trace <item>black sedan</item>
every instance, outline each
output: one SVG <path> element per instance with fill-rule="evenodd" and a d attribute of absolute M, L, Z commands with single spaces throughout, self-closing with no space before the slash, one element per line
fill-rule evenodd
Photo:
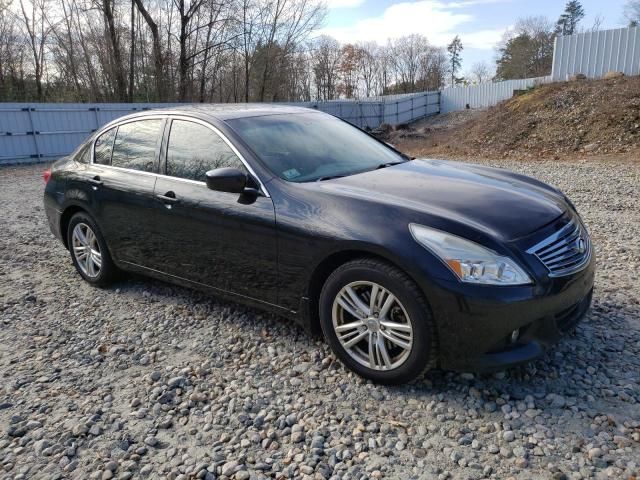
<path fill-rule="evenodd" d="M 559 191 L 539 181 L 507 171 L 454 162 L 412 159 L 338 118 L 308 109 L 280 106 L 194 106 L 125 116 L 100 129 L 71 155 L 58 161 L 47 173 L 44 201 L 51 230 L 65 245 L 79 274 L 92 285 L 105 286 L 121 271 L 131 271 L 205 291 L 293 318 L 313 333 L 321 333 L 344 364 L 363 377 L 387 384 L 411 381 L 431 367 L 474 371 L 498 369 L 535 359 L 584 316 L 591 302 L 595 264 L 588 232 L 571 202 Z"/>

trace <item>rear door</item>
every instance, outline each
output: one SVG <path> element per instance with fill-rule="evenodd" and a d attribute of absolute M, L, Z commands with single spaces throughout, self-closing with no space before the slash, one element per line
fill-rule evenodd
<path fill-rule="evenodd" d="M 123 123 L 101 134 L 95 141 L 93 161 L 86 180 L 92 187 L 93 202 L 98 223 L 107 241 L 112 255 L 119 261 L 145 266 L 149 263 L 148 259 L 155 249 L 153 234 L 153 193 L 158 171 L 158 156 L 165 119 L 158 117 L 140 119 Z"/>
<path fill-rule="evenodd" d="M 157 229 L 158 241 L 163 244 L 162 255 L 156 258 L 155 269 L 218 289 L 270 303 L 276 303 L 277 261 L 274 206 L 271 198 L 263 194 L 258 196 L 208 190 L 205 181 L 205 173 L 214 168 L 231 167 L 243 170 L 252 175 L 232 144 L 211 125 L 194 119 L 173 118 L 167 126 L 165 161 L 155 186 Z"/>

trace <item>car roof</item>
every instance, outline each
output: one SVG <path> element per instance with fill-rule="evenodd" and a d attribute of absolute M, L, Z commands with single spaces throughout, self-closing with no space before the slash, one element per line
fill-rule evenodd
<path fill-rule="evenodd" d="M 243 104 L 188 104 L 167 108 L 146 110 L 145 112 L 133 114 L 130 116 L 141 116 L 158 114 L 191 115 L 202 117 L 211 117 L 223 121 L 231 119 L 259 116 L 289 114 L 312 113 L 322 113 L 317 110 L 310 108 L 278 104 L 252 103 L 247 103 Z M 126 117 L 122 117 L 118 120 L 121 120 Z"/>

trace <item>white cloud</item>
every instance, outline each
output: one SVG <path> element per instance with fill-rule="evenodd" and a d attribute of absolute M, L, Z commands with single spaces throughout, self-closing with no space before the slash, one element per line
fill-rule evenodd
<path fill-rule="evenodd" d="M 361 41 L 376 41 L 384 44 L 388 38 L 396 38 L 414 33 L 425 35 L 432 44 L 439 45 L 447 45 L 456 34 L 460 36 L 465 47 L 483 49 L 491 49 L 501 39 L 504 29 L 484 30 L 466 33 L 460 32 L 462 25 L 467 24 L 473 20 L 473 16 L 459 10 L 463 3 L 495 2 L 500 0 L 465 0 L 451 4 L 436 0 L 419 0 L 421 1 L 399 3 L 389 6 L 380 16 L 361 19 L 349 26 L 333 27 L 325 27 L 320 33 L 332 36 L 342 43 L 351 43 Z"/>
<path fill-rule="evenodd" d="M 478 5 L 501 3 L 511 1 L 509 0 L 463 0 L 459 1 L 448 2 L 446 5 L 450 8 L 463 8 Z"/>
<path fill-rule="evenodd" d="M 326 5 L 330 9 L 353 8 L 362 5 L 366 0 L 325 0 Z"/>
<path fill-rule="evenodd" d="M 487 50 L 493 49 L 501 40 L 506 29 L 489 29 L 466 33 L 459 34 L 465 48 L 473 48 Z M 449 35 L 447 42 L 450 41 L 451 35 Z"/>

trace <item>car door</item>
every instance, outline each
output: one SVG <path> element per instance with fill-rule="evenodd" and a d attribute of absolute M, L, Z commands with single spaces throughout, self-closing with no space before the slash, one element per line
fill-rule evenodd
<path fill-rule="evenodd" d="M 277 255 L 274 206 L 267 194 L 251 195 L 214 191 L 207 187 L 205 174 L 209 170 L 222 167 L 238 168 L 252 175 L 235 147 L 213 126 L 194 119 L 174 118 L 168 122 L 163 149 L 163 170 L 155 185 L 157 232 L 158 240 L 164 245 L 156 259 L 156 269 L 185 279 L 239 295 L 275 304 L 277 291 Z"/>
<path fill-rule="evenodd" d="M 153 228 L 153 193 L 157 175 L 159 150 L 165 118 L 145 118 L 118 125 L 106 131 L 97 137 L 94 146 L 93 162 L 87 172 L 87 181 L 91 186 L 96 219 L 108 243 L 111 253 L 117 261 L 147 266 L 147 259 L 154 249 L 152 232 Z"/>

